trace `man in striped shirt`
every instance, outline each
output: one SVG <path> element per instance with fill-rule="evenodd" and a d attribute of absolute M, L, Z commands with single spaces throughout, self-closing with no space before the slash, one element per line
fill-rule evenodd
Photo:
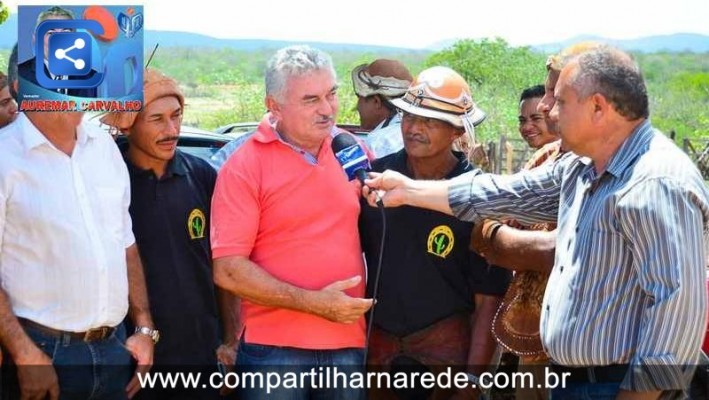
<path fill-rule="evenodd" d="M 707 315 L 707 301 L 704 287 L 707 249 L 709 245 L 709 192 L 694 164 L 669 140 L 650 125 L 646 88 L 639 68 L 626 53 L 603 46 L 580 55 L 564 68 L 555 89 L 556 103 L 551 113 L 557 115 L 563 146 L 570 151 L 556 163 L 510 176 L 497 176 L 472 172 L 449 181 L 417 182 L 390 171 L 374 175 L 364 183 L 376 190 L 386 206 L 406 204 L 442 211 L 470 221 L 510 216 L 524 223 L 558 222 L 555 262 L 544 297 L 540 328 L 541 340 L 557 371 L 571 373 L 565 388 L 552 388 L 552 397 L 567 399 L 586 393 L 592 398 L 615 396 L 619 399 L 682 398 L 696 364 Z M 363 191 L 372 205 L 377 198 L 366 186 Z"/>

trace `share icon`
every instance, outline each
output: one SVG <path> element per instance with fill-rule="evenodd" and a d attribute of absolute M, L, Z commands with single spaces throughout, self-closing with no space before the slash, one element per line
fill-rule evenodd
<path fill-rule="evenodd" d="M 50 35 L 49 40 L 48 69 L 53 75 L 72 77 L 85 76 L 91 71 L 92 61 L 92 51 L 91 38 L 89 34 L 85 32 L 78 31 L 76 32 L 58 32 Z"/>
<path fill-rule="evenodd" d="M 81 38 L 76 38 L 72 46 L 64 49 L 55 49 L 55 55 L 56 59 L 60 60 L 65 59 L 73 63 L 76 70 L 83 70 L 85 66 L 85 62 L 82 58 L 74 59 L 66 54 L 75 49 L 83 49 L 86 45 L 85 41 Z"/>

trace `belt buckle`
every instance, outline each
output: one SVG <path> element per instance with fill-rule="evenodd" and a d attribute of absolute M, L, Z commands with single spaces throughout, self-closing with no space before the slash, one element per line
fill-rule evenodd
<path fill-rule="evenodd" d="M 106 337 L 109 329 L 108 327 L 101 327 L 92 329 L 86 331 L 84 336 L 83 341 L 88 342 L 99 340 L 100 340 Z"/>

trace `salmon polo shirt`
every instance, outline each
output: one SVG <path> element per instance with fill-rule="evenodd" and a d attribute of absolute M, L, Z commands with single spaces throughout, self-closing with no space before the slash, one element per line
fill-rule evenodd
<path fill-rule="evenodd" d="M 358 231 L 359 193 L 353 183 L 349 182 L 331 149 L 331 137 L 326 138 L 316 159 L 281 140 L 265 117 L 254 135 L 230 158 L 219 172 L 212 202 L 212 230 L 211 234 L 213 257 L 244 256 L 278 279 L 303 289 L 318 290 L 334 282 L 360 275 L 363 279 L 357 286 L 345 291 L 348 296 L 364 297 L 365 273 Z M 315 315 L 298 311 L 255 304 L 244 299 L 241 303 L 241 317 L 245 327 L 243 340 L 248 343 L 311 349 L 334 349 L 364 346 L 364 318 L 353 324 L 336 323 Z"/>

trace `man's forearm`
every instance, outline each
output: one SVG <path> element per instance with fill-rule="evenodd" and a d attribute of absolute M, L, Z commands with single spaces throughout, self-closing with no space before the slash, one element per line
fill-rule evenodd
<path fill-rule="evenodd" d="M 23 359 L 33 350 L 39 350 L 23 329 L 18 320 L 12 311 L 9 299 L 4 290 L 0 289 L 0 343 L 7 351 L 12 359 L 18 364 L 23 364 Z"/>
<path fill-rule="evenodd" d="M 362 282 L 362 276 L 355 276 L 339 281 L 333 282 L 318 290 L 311 290 L 300 288 L 276 278 L 259 266 L 243 256 L 220 257 L 214 261 L 214 278 L 217 285 L 250 302 L 270 307 L 288 309 L 309 313 L 339 323 L 353 323 L 361 319 L 364 314 L 373 305 L 373 300 L 349 296 L 345 291 L 360 286 Z"/>
<path fill-rule="evenodd" d="M 256 264 L 244 257 L 227 257 L 214 260 L 214 278 L 217 285 L 239 297 L 261 305 L 278 308 L 284 308 L 313 313 L 308 297 L 309 291 L 279 280 Z"/>
<path fill-rule="evenodd" d="M 236 344 L 238 335 L 241 331 L 241 327 L 239 309 L 240 299 L 229 292 L 221 288 L 216 288 L 216 293 L 221 320 L 222 330 L 222 343 L 229 345 Z"/>
<path fill-rule="evenodd" d="M 411 206 L 433 210 L 449 215 L 453 214 L 449 204 L 448 193 L 449 181 L 413 181 L 412 185 L 406 190 L 405 203 Z"/>
<path fill-rule="evenodd" d="M 126 249 L 126 256 L 128 277 L 129 289 L 129 315 L 133 323 L 136 327 L 141 326 L 145 326 L 150 328 L 154 328 L 154 324 L 151 317 L 148 298 L 147 290 L 144 273 L 139 253 L 136 245 L 134 244 Z"/>
<path fill-rule="evenodd" d="M 476 310 L 472 316 L 472 326 L 468 358 L 469 372 L 478 375 L 488 370 L 496 349 L 496 343 L 491 330 L 493 318 L 501 301 L 499 297 L 487 295 L 476 295 Z"/>
<path fill-rule="evenodd" d="M 552 269 L 555 255 L 556 239 L 556 231 L 531 231 L 516 229 L 502 224 L 497 230 L 492 240 L 490 253 L 495 253 L 494 259 L 492 263 L 499 266 L 519 271 L 531 271 L 548 272 Z"/>

